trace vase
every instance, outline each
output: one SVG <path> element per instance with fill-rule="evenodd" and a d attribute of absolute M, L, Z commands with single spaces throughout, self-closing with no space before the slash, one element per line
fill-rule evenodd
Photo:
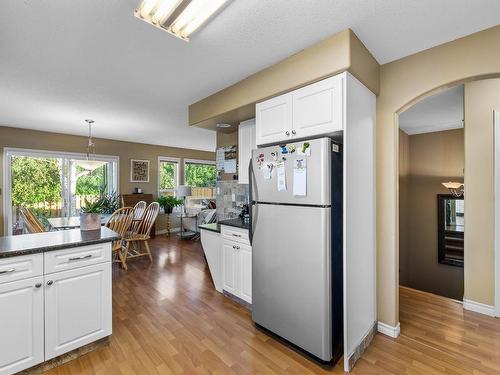
<path fill-rule="evenodd" d="M 96 213 L 81 213 L 80 216 L 80 230 L 85 231 L 101 229 L 101 215 Z"/>
<path fill-rule="evenodd" d="M 171 214 L 173 211 L 173 207 L 171 206 L 164 206 L 164 210 L 165 214 Z"/>

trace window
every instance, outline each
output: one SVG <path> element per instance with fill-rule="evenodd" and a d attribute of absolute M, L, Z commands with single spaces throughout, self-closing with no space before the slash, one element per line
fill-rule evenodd
<path fill-rule="evenodd" d="M 7 148 L 5 152 L 5 169 L 6 173 L 4 182 L 6 215 L 5 228 L 5 233 L 12 234 L 22 234 L 25 229 L 20 212 L 21 206 L 30 209 L 44 225 L 48 225 L 47 219 L 55 217 L 67 217 L 79 215 L 80 209 L 85 199 L 93 201 L 103 194 L 118 195 L 118 172 L 119 158 L 113 156 L 95 155 L 90 163 L 84 154 Z"/>
<path fill-rule="evenodd" d="M 197 197 L 203 197 L 210 198 L 214 197 L 217 177 L 217 173 L 215 161 L 186 159 L 184 162 L 184 166 L 185 184 L 192 187 L 192 196 Z"/>
<path fill-rule="evenodd" d="M 159 195 L 174 195 L 177 188 L 179 184 L 179 159 L 175 158 L 159 157 L 158 162 L 158 187 Z"/>

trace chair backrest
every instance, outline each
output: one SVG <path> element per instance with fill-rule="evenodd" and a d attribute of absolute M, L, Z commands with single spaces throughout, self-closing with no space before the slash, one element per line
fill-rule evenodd
<path fill-rule="evenodd" d="M 26 227 L 29 233 L 40 233 L 45 232 L 45 229 L 41 223 L 38 219 L 29 208 L 23 207 L 21 207 L 20 210 L 21 215 L 26 225 Z"/>
<path fill-rule="evenodd" d="M 115 211 L 109 219 L 106 225 L 108 228 L 118 233 L 123 237 L 127 232 L 130 228 L 134 217 L 134 208 L 130 207 L 124 207 Z"/>
<path fill-rule="evenodd" d="M 147 204 L 145 201 L 140 201 L 136 203 L 133 209 L 134 209 L 134 218 L 137 220 L 143 219 L 142 218 L 146 208 Z"/>
<path fill-rule="evenodd" d="M 152 202 L 146 209 L 143 216 L 138 228 L 137 234 L 141 236 L 149 236 L 152 228 L 158 215 L 159 211 L 159 206 L 158 202 Z"/>

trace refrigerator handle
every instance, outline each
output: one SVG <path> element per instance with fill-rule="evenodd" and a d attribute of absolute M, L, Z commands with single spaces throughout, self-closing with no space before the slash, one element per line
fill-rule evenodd
<path fill-rule="evenodd" d="M 250 245 L 252 245 L 253 235 L 253 203 L 252 180 L 253 171 L 252 158 L 249 163 L 249 174 L 248 172 L 249 180 L 249 205 L 248 203 L 249 211 L 249 239 Z"/>

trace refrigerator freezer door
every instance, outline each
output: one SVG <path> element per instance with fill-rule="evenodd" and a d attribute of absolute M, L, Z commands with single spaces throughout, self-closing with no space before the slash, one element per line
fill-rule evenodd
<path fill-rule="evenodd" d="M 280 203 L 285 203 L 301 205 L 330 205 L 330 168 L 331 162 L 330 158 L 331 142 L 330 138 L 322 138 L 312 140 L 297 142 L 293 142 L 286 144 L 290 150 L 295 146 L 295 152 L 290 152 L 286 154 L 281 154 L 281 148 L 279 145 L 256 149 L 252 151 L 253 174 L 251 177 L 252 183 L 253 200 L 257 202 Z M 293 195 L 293 185 L 294 163 L 296 159 L 306 159 L 306 169 L 307 177 L 306 196 L 302 196 L 298 197 Z M 284 161 L 286 181 L 286 191 L 278 191 L 278 169 L 275 165 L 284 158 L 287 159 Z M 298 155 L 303 146 L 304 142 L 309 142 L 310 156 Z M 274 165 L 269 175 L 266 176 L 268 163 Z"/>
<path fill-rule="evenodd" d="M 260 204 L 255 204 L 253 210 L 254 235 L 252 248 L 253 256 L 253 288 L 252 317 L 255 322 L 324 361 L 332 360 L 331 278 L 330 227 L 330 208 Z"/>

